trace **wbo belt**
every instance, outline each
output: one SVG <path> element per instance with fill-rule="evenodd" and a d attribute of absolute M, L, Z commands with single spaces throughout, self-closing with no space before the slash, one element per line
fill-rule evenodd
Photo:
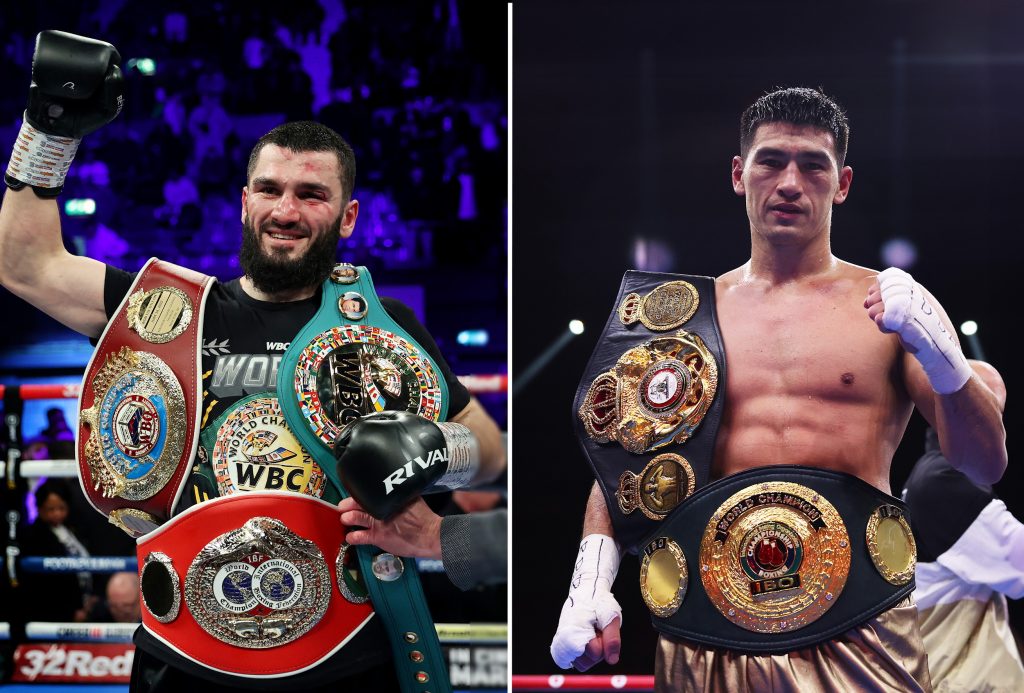
<path fill-rule="evenodd" d="M 79 428 L 76 450 L 81 485 L 90 503 L 114 524 L 135 537 L 152 530 L 170 517 L 187 480 L 186 475 L 197 446 L 201 361 L 201 329 L 203 309 L 214 279 L 171 263 L 149 259 L 105 329 L 85 371 L 79 403 Z"/>
<path fill-rule="evenodd" d="M 251 492 L 213 499 L 187 510 L 138 541 L 143 626 L 167 646 L 207 668 L 236 676 L 266 678 L 287 676 L 310 669 L 341 649 L 375 615 L 363 586 L 354 575 L 337 508 L 315 498 L 276 492 Z M 424 676 L 444 662 L 428 662 L 417 640 L 425 634 L 412 630 L 405 632 L 407 661 L 416 662 Z M 385 553 L 374 565 L 375 575 L 365 576 L 368 581 L 388 580 L 403 569 L 401 559 Z"/>
<path fill-rule="evenodd" d="M 308 451 L 343 499 L 348 496 L 337 473 L 332 447 L 342 427 L 362 415 L 387 410 L 406 410 L 436 422 L 446 419 L 449 397 L 447 383 L 428 352 L 389 316 L 376 294 L 370 274 L 365 267 L 339 263 L 322 286 L 321 306 L 315 316 L 301 329 L 283 355 L 277 387 L 278 401 L 288 424 L 303 448 Z M 367 580 L 369 595 L 388 635 L 400 684 L 406 693 L 451 690 L 440 646 L 414 561 L 407 561 L 404 567 L 388 573 L 388 580 Z M 355 553 L 363 575 L 379 574 L 383 552 L 372 546 L 357 546 Z M 410 633 L 415 633 L 419 659 L 409 659 Z"/>
<path fill-rule="evenodd" d="M 683 499 L 708 482 L 716 437 L 724 403 L 725 375 L 725 354 L 716 315 L 714 279 L 710 277 L 631 271 L 625 272 L 613 310 L 586 367 L 574 401 L 573 428 L 605 498 L 618 543 L 637 551 L 641 542 Z"/>
<path fill-rule="evenodd" d="M 642 551 L 641 591 L 657 631 L 706 645 L 759 653 L 780 653 L 811 646 L 835 637 L 890 608 L 913 591 L 916 548 L 904 503 L 849 474 L 798 466 L 774 466 L 748 470 L 709 484 L 689 498 L 647 539 Z"/>

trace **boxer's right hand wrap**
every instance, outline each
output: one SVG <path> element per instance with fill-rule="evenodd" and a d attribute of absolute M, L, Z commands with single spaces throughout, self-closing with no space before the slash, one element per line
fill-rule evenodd
<path fill-rule="evenodd" d="M 937 310 L 930 304 L 923 290 L 907 272 L 891 266 L 879 274 L 877 278 L 884 308 L 882 322 L 886 329 L 897 333 L 905 343 L 917 350 L 913 354 L 922 366 L 934 391 L 939 394 L 951 394 L 961 389 L 969 379 L 973 372 L 955 338 L 942 322 Z"/>
<path fill-rule="evenodd" d="M 587 644 L 617 617 L 621 624 L 622 610 L 610 590 L 615 579 L 621 558 L 621 553 L 614 539 L 605 535 L 591 534 L 582 539 L 573 574 L 569 594 L 562 608 L 557 630 L 550 647 L 552 658 L 563 669 L 572 668 L 574 660 L 582 655 Z"/>
<path fill-rule="evenodd" d="M 32 69 L 32 82 L 23 122 L 5 176 L 5 183 L 14 190 L 30 185 L 40 197 L 54 197 L 61 192 L 65 177 L 83 136 L 92 132 L 115 118 L 123 106 L 123 80 L 119 66 L 121 58 L 117 50 L 109 43 L 58 31 L 42 31 L 37 37 Z"/>
<path fill-rule="evenodd" d="M 387 519 L 414 498 L 433 487 L 456 488 L 466 484 L 475 476 L 479 463 L 475 438 L 465 426 L 452 422 L 438 424 L 406 411 L 386 411 L 361 417 L 346 426 L 335 441 L 334 451 L 338 475 L 343 485 L 365 510 L 378 519 Z"/>

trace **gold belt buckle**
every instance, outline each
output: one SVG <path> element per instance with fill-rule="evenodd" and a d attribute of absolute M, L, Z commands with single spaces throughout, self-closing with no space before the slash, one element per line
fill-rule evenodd
<path fill-rule="evenodd" d="M 699 570 L 704 588 L 711 602 L 731 622 L 750 631 L 766 633 L 790 632 L 818 620 L 836 601 L 845 586 L 850 567 L 851 549 L 847 530 L 840 515 L 828 500 L 812 489 L 792 482 L 762 482 L 744 488 L 720 505 L 706 527 L 700 549 Z"/>

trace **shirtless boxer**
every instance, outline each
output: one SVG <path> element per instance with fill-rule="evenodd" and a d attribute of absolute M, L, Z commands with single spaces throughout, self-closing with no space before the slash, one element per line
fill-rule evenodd
<path fill-rule="evenodd" d="M 943 451 L 952 464 L 978 483 L 994 483 L 1007 466 L 1004 431 L 998 405 L 967 364 L 949 321 L 936 300 L 904 272 L 892 268 L 881 273 L 840 260 L 830 253 L 831 207 L 846 201 L 854 174 L 845 161 L 849 127 L 841 108 L 820 92 L 808 89 L 783 89 L 759 98 L 741 118 L 741 154 L 732 159 L 732 183 L 736 194 L 745 198 L 751 237 L 751 260 L 715 280 L 714 298 L 728 365 L 723 414 L 712 460 L 712 480 L 769 465 L 803 465 L 852 474 L 889 495 L 890 463 L 915 405 L 938 432 Z M 913 604 L 907 600 L 832 641 L 779 656 L 762 656 L 704 646 L 661 634 L 656 664 L 657 690 L 760 690 L 815 681 L 846 690 L 884 689 L 931 690 Z M 621 557 L 605 498 L 596 483 L 586 508 L 582 547 L 551 650 L 557 664 L 585 671 L 603 659 L 613 664 L 618 660 L 621 611 L 610 590 Z"/>

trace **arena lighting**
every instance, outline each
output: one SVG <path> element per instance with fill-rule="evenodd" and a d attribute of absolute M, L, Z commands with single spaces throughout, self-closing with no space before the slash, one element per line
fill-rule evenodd
<path fill-rule="evenodd" d="M 964 336 L 967 343 L 969 354 L 971 358 L 979 360 L 985 360 L 980 340 L 978 336 L 978 324 L 973 320 L 966 320 L 960 326 L 960 331 Z"/>
<path fill-rule="evenodd" d="M 150 58 L 132 58 L 127 61 L 125 66 L 127 72 L 134 68 L 143 76 L 152 76 L 156 70 L 156 61 Z"/>
<path fill-rule="evenodd" d="M 465 346 L 478 347 L 482 347 L 487 345 L 489 341 L 489 332 L 485 329 L 474 329 L 470 330 L 464 330 L 458 333 L 457 338 L 458 344 Z"/>
<path fill-rule="evenodd" d="M 512 392 L 514 396 L 520 393 L 555 357 L 573 338 L 583 332 L 583 322 L 578 320 L 572 320 L 569 324 L 569 328 L 563 332 L 531 363 L 520 373 L 514 374 Z"/>
<path fill-rule="evenodd" d="M 65 201 L 64 208 L 66 216 L 90 216 L 94 214 L 96 210 L 96 205 L 95 200 L 88 198 L 72 198 Z"/>
<path fill-rule="evenodd" d="M 894 237 L 883 244 L 881 248 L 881 254 L 884 265 L 898 267 L 905 270 L 909 270 L 916 263 L 918 252 L 914 243 L 907 239 L 899 237 Z"/>

